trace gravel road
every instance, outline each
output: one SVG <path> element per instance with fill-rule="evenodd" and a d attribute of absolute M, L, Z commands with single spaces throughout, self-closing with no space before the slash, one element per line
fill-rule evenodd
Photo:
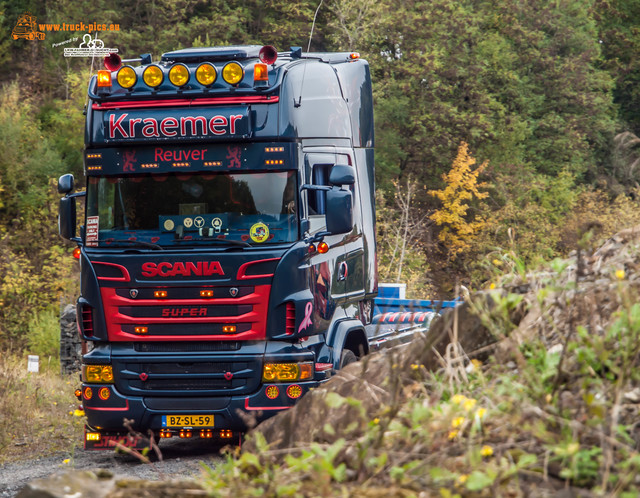
<path fill-rule="evenodd" d="M 220 447 L 205 440 L 193 440 L 187 441 L 174 439 L 162 441 L 160 448 L 163 456 L 163 461 L 156 461 L 152 464 L 143 464 L 133 457 L 126 455 L 118 455 L 110 451 L 88 452 L 78 448 L 71 452 L 64 452 L 48 457 L 0 465 L 0 498 L 14 497 L 26 483 L 34 479 L 43 478 L 53 474 L 71 469 L 85 470 L 108 469 L 118 478 L 138 478 L 147 480 L 186 479 L 199 476 L 202 462 L 213 468 L 221 459 Z M 68 464 L 63 462 L 69 458 Z"/>

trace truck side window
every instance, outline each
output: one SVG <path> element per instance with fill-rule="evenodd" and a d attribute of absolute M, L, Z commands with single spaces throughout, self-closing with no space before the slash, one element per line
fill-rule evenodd
<path fill-rule="evenodd" d="M 317 215 L 324 215 L 326 211 L 326 192 L 322 191 L 310 191 L 308 193 L 308 200 L 309 214 L 310 216 Z M 314 185 L 328 185 L 329 173 L 332 166 L 331 164 L 318 164 L 314 166 L 312 175 Z"/>

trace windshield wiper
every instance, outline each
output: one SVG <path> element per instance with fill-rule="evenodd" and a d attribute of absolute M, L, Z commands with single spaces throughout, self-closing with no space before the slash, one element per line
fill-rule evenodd
<path fill-rule="evenodd" d="M 191 242 L 195 241 L 197 242 L 201 241 L 214 242 L 225 243 L 242 247 L 252 247 L 249 243 L 242 241 L 235 240 L 229 239 L 222 239 L 215 237 L 196 237 L 188 239 L 180 238 L 176 238 L 174 242 Z"/>
<path fill-rule="evenodd" d="M 158 250 L 164 250 L 164 248 L 157 244 L 149 242 L 135 240 L 123 239 L 113 239 L 108 241 L 110 243 L 127 243 L 133 245 L 142 247 L 146 247 Z"/>

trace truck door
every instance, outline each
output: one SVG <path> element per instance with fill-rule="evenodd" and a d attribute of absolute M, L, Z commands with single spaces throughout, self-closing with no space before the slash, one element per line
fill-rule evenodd
<path fill-rule="evenodd" d="M 346 290 L 345 280 L 340 273 L 345 264 L 345 239 L 347 234 L 325 236 L 324 240 L 330 249 L 325 253 L 321 253 L 317 250 L 310 259 L 311 271 L 311 289 L 314 296 L 314 312 L 321 320 L 325 320 L 327 327 L 337 305 L 344 299 Z M 329 173 L 336 160 L 336 153 L 306 153 L 305 162 L 306 183 L 316 185 L 328 185 Z M 307 216 L 310 225 L 309 234 L 313 235 L 326 230 L 326 192 L 306 190 L 306 202 Z"/>

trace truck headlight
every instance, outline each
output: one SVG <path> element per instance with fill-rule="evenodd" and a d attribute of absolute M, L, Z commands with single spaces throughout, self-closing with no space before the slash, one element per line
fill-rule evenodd
<path fill-rule="evenodd" d="M 262 380 L 265 382 L 288 382 L 312 379 L 313 377 L 313 362 L 306 362 L 304 363 L 265 363 L 263 367 L 263 373 Z"/>
<path fill-rule="evenodd" d="M 90 383 L 110 384 L 113 383 L 113 370 L 111 365 L 82 365 L 82 378 L 83 382 Z"/>

